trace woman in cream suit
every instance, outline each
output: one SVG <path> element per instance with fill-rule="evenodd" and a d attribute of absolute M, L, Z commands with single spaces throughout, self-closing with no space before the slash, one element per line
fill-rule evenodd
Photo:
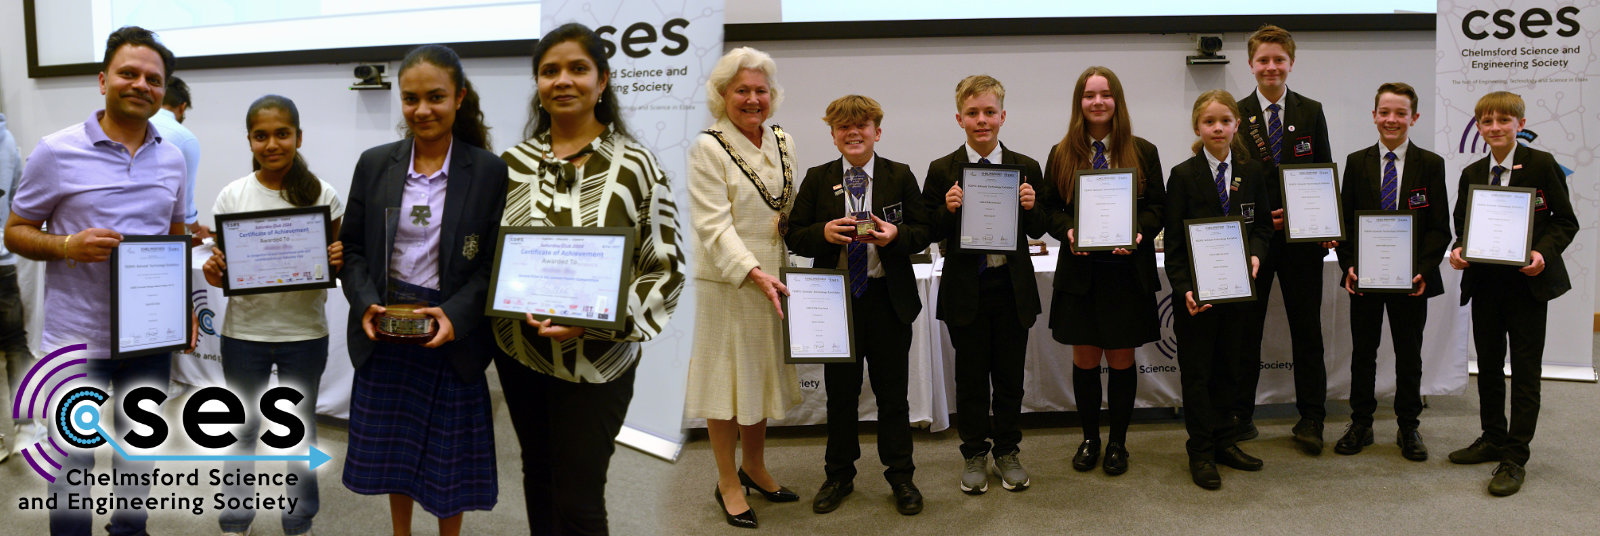
<path fill-rule="evenodd" d="M 764 466 L 764 441 L 767 418 L 782 418 L 801 398 L 794 367 L 783 363 L 779 298 L 788 292 L 777 276 L 786 261 L 782 233 L 796 188 L 792 141 L 779 127 L 765 125 L 781 98 L 774 81 L 776 66 L 769 55 L 744 46 L 729 52 L 716 65 L 707 84 L 709 108 L 718 121 L 697 139 L 689 154 L 692 229 L 699 237 L 695 267 L 697 295 L 696 331 L 687 391 L 686 416 L 706 419 L 719 475 L 715 495 L 729 525 L 756 528 L 756 519 L 742 492 L 754 487 L 770 501 L 796 501 L 799 497 L 780 485 Z M 744 447 L 743 464 L 735 464 L 735 440 Z"/>

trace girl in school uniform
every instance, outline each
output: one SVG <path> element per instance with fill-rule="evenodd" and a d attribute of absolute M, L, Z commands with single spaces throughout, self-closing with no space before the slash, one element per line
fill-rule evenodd
<path fill-rule="evenodd" d="M 1267 249 L 1272 231 L 1261 163 L 1248 159 L 1236 137 L 1240 114 L 1236 101 L 1227 91 L 1211 90 L 1200 95 L 1192 110 L 1192 125 L 1199 139 L 1194 146 L 1195 155 L 1171 169 L 1167 192 L 1165 244 L 1165 265 L 1175 305 L 1174 328 L 1177 335 L 1184 415 L 1189 436 L 1186 446 L 1192 480 L 1206 490 L 1222 487 L 1216 464 L 1248 471 L 1261 470 L 1263 462 L 1241 451 L 1236 444 L 1236 430 L 1229 411 L 1242 361 L 1244 340 L 1260 316 L 1252 314 L 1254 302 L 1199 304 L 1196 299 L 1185 219 L 1233 217 L 1243 219 L 1253 279 Z"/>
<path fill-rule="evenodd" d="M 314 423 L 318 386 L 328 358 L 329 330 L 325 310 L 327 290 L 303 290 L 235 296 L 228 300 L 221 336 L 222 369 L 227 386 L 246 400 L 257 400 L 266 390 L 275 365 L 279 383 L 297 390 L 306 397 L 295 406 L 296 416 L 303 422 Z M 298 111 L 292 99 L 271 94 L 257 99 L 247 110 L 246 127 L 255 171 L 225 186 L 212 208 L 215 215 L 312 206 L 328 206 L 332 236 L 337 236 L 345 208 L 334 187 L 313 174 L 297 151 L 303 141 Z M 282 511 L 281 519 L 284 535 L 309 534 L 319 506 L 317 475 L 304 464 L 289 462 L 289 470 L 298 475 L 298 483 L 287 487 L 287 496 L 298 500 L 298 508 Z M 218 517 L 222 534 L 248 534 L 255 516 L 254 509 L 223 509 Z M 223 287 L 227 260 L 221 249 L 213 248 L 213 255 L 202 267 L 209 285 Z M 241 454 L 254 454 L 260 417 L 250 412 L 238 446 Z M 223 485 L 223 493 L 231 498 L 250 497 L 256 492 L 254 484 Z M 343 265 L 342 243 L 335 240 L 328 248 L 330 264 L 335 275 Z M 254 461 L 229 461 L 224 464 L 228 472 L 254 472 Z M 316 426 L 307 426 L 306 444 L 315 444 Z"/>
<path fill-rule="evenodd" d="M 1076 83 L 1073 97 L 1075 102 L 1066 134 L 1052 149 L 1047 160 L 1046 179 L 1056 187 L 1056 194 L 1045 200 L 1047 213 L 1052 216 L 1052 234 L 1069 247 L 1058 259 L 1049 324 L 1056 341 L 1073 346 L 1073 389 L 1085 437 L 1072 462 L 1077 471 L 1091 471 L 1100 461 L 1101 442 L 1099 432 L 1101 397 L 1100 369 L 1103 357 L 1109 368 L 1110 437 L 1104 448 L 1103 471 L 1118 476 L 1127 470 L 1126 434 L 1137 389 L 1137 373 L 1134 367 L 1134 349 L 1161 337 L 1155 295 L 1159 288 L 1153 241 L 1162 228 L 1166 197 L 1157 147 L 1133 134 L 1122 86 L 1116 75 L 1107 67 L 1093 66 L 1083 71 Z M 1075 250 L 1074 208 L 1075 176 L 1079 170 L 1099 170 L 1131 167 L 1137 192 L 1136 248 L 1085 252 Z"/>

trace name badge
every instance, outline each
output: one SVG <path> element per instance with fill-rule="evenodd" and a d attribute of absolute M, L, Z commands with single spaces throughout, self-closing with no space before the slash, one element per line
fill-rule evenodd
<path fill-rule="evenodd" d="M 844 193 L 843 185 L 841 184 L 839 185 L 835 185 L 832 187 L 833 191 L 833 195 L 838 196 L 842 196 Z"/>
<path fill-rule="evenodd" d="M 1230 191 L 1238 191 L 1242 181 L 1241 177 L 1236 176 L 1232 178 L 1230 185 Z"/>
<path fill-rule="evenodd" d="M 1311 137 L 1303 137 L 1298 139 L 1294 147 L 1295 155 L 1297 157 L 1311 155 L 1313 151 L 1311 141 Z"/>
<path fill-rule="evenodd" d="M 1429 206 L 1429 202 L 1427 196 L 1426 188 L 1419 188 L 1411 191 L 1411 194 L 1408 200 L 1408 209 L 1421 209 Z"/>
<path fill-rule="evenodd" d="M 1255 203 L 1241 203 L 1239 206 L 1240 210 L 1240 214 L 1244 219 L 1246 223 L 1253 223 L 1255 215 Z"/>
<path fill-rule="evenodd" d="M 884 221 L 898 225 L 903 223 L 903 210 L 902 203 L 894 203 L 896 204 L 884 206 L 881 211 L 882 211 Z"/>

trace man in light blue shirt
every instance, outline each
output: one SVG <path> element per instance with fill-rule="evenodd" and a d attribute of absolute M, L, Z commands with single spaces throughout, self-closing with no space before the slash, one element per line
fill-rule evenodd
<path fill-rule="evenodd" d="M 11 394 L 19 389 L 26 372 L 33 364 L 33 357 L 27 346 L 23 310 L 16 265 L 17 257 L 0 243 L 0 353 L 4 357 Z M 9 217 L 12 193 L 16 190 L 21 178 L 23 164 L 17 143 L 6 127 L 6 117 L 0 113 L 0 221 Z M 13 425 L 10 446 L 5 443 L 5 434 L 0 434 L 0 462 L 7 460 L 12 453 L 26 448 L 39 437 L 36 423 L 19 419 Z"/>
<path fill-rule="evenodd" d="M 184 201 L 184 225 L 197 242 L 211 235 L 209 227 L 198 223 L 198 214 L 194 200 L 194 196 L 201 152 L 197 137 L 188 129 L 180 124 L 184 122 L 188 110 L 193 107 L 188 86 L 183 80 L 175 76 L 167 80 L 166 94 L 161 105 L 161 109 L 148 121 L 154 125 L 168 143 L 180 149 L 186 162 L 186 183 L 188 195 Z"/>

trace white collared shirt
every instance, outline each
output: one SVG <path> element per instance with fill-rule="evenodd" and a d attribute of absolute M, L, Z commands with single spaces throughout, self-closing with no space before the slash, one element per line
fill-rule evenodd
<path fill-rule="evenodd" d="M 1409 138 L 1401 142 L 1396 150 L 1392 150 L 1395 155 L 1396 185 L 1396 209 L 1406 206 L 1399 201 L 1405 198 L 1400 189 L 1406 159 L 1407 149 L 1409 145 Z M 1390 149 L 1380 140 L 1377 145 L 1379 164 L 1378 162 L 1379 192 L 1381 198 L 1382 179 L 1387 160 L 1386 156 Z M 1380 202 L 1385 201 L 1380 198 Z"/>
<path fill-rule="evenodd" d="M 861 205 L 863 210 L 871 213 L 873 204 L 873 171 L 875 163 L 875 154 L 861 167 L 867 177 L 867 182 L 865 195 Z M 876 250 L 877 246 L 867 243 L 867 274 L 869 278 L 876 278 L 883 277 L 885 273 Z M 841 181 L 842 196 L 845 200 L 845 212 L 844 217 L 853 217 L 851 210 L 853 201 L 850 196 L 847 185 Z M 848 271 L 848 254 L 847 249 L 841 253 L 836 268 Z M 842 159 L 842 177 L 847 177 L 850 170 L 853 166 L 848 160 Z"/>
<path fill-rule="evenodd" d="M 1514 147 L 1507 155 L 1505 161 L 1495 161 L 1492 151 L 1489 153 L 1488 162 L 1489 169 L 1487 176 L 1490 182 L 1486 182 L 1486 184 L 1491 184 L 1494 177 L 1493 169 L 1496 164 L 1505 168 L 1500 177 L 1500 186 L 1507 186 L 1511 185 L 1510 181 L 1514 166 L 1513 160 L 1516 148 Z"/>
<path fill-rule="evenodd" d="M 1214 182 L 1215 178 L 1218 173 L 1218 168 L 1221 163 L 1228 162 L 1229 168 L 1229 176 L 1232 177 L 1233 172 L 1238 171 L 1233 168 L 1231 153 L 1231 147 L 1229 152 L 1223 160 L 1219 160 L 1214 157 L 1210 151 L 1202 147 L 1201 152 L 1205 155 L 1210 171 L 1210 176 Z"/>
<path fill-rule="evenodd" d="M 1289 89 L 1286 86 L 1283 94 L 1278 101 L 1274 101 L 1270 100 L 1263 94 L 1258 86 L 1254 92 L 1260 104 L 1263 115 L 1262 119 L 1267 120 L 1272 113 L 1268 108 L 1273 104 L 1279 104 L 1279 109 L 1278 113 L 1280 122 L 1284 122 L 1288 110 L 1287 107 L 1286 98 L 1289 93 Z"/>
<path fill-rule="evenodd" d="M 1090 165 L 1093 166 L 1094 142 L 1100 142 L 1104 148 L 1104 156 L 1106 160 L 1108 168 L 1112 167 L 1112 156 L 1113 146 L 1110 140 L 1109 133 L 1105 138 L 1099 139 L 1090 139 L 1088 143 L 1090 151 Z"/>

